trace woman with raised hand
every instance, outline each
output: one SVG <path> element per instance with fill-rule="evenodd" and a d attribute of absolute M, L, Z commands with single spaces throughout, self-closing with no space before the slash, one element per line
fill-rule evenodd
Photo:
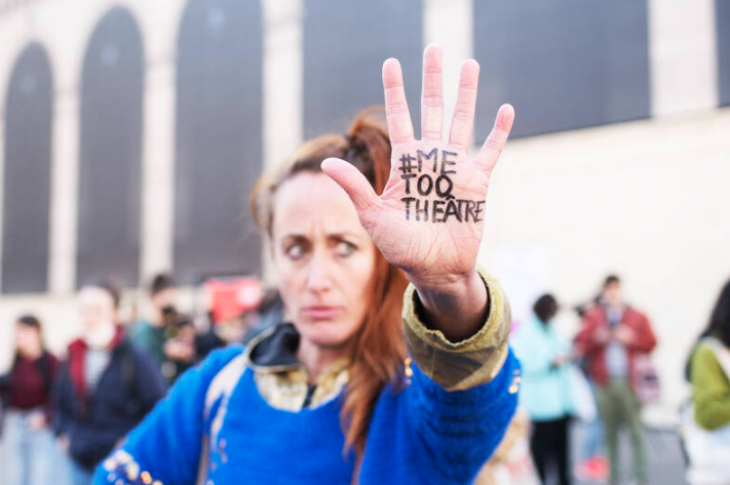
<path fill-rule="evenodd" d="M 471 59 L 463 64 L 457 103 L 448 141 L 442 141 L 442 50 L 430 45 L 424 55 L 421 140 L 415 140 L 398 61 L 390 58 L 383 66 L 387 131 L 368 114 L 358 116 L 346 135 L 328 135 L 306 142 L 282 167 L 261 179 L 251 199 L 257 222 L 270 241 L 281 294 L 292 323 L 279 325 L 251 342 L 246 348 L 234 347 L 215 353 L 200 366 L 182 376 L 171 393 L 97 471 L 96 483 L 150 483 L 156 479 L 166 485 L 218 484 L 337 484 L 470 483 L 499 443 L 514 412 L 520 380 L 518 366 L 507 345 L 510 322 L 509 305 L 496 282 L 477 269 L 476 260 L 483 232 L 486 194 L 492 172 L 512 126 L 514 111 L 508 104 L 499 110 L 495 127 L 475 159 L 467 157 L 474 117 L 479 65 Z"/>

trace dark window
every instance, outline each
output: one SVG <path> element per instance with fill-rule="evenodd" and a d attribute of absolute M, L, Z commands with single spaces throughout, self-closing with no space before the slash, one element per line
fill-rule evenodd
<path fill-rule="evenodd" d="M 178 44 L 176 155 L 174 267 L 179 280 L 189 283 L 203 275 L 234 272 L 259 273 L 261 262 L 260 238 L 251 221 L 247 200 L 262 168 L 262 14 L 259 0 L 191 0 L 183 17 Z"/>
<path fill-rule="evenodd" d="M 53 95 L 53 82 L 48 58 L 45 49 L 37 44 L 31 44 L 20 54 L 11 75 L 6 101 L 4 189 L 3 193 L 2 290 L 6 293 L 41 292 L 47 290 L 47 272 L 49 256 L 49 228 Z"/>
<path fill-rule="evenodd" d="M 97 279 L 110 277 L 125 285 L 138 284 L 140 244 L 140 192 L 144 79 L 144 56 L 141 35 L 135 20 L 126 9 L 114 8 L 103 17 L 93 33 L 84 58 L 81 85 L 81 123 L 80 144 L 77 282 L 80 286 Z"/>
<path fill-rule="evenodd" d="M 423 39 L 423 13 L 422 0 L 305 0 L 304 37 L 304 135 L 309 138 L 328 132 L 344 132 L 355 114 L 363 109 L 384 104 L 381 71 L 383 61 L 390 57 L 399 58 L 403 68 L 405 85 L 415 129 L 419 130 L 421 70 Z"/>
<path fill-rule="evenodd" d="M 475 57 L 482 65 L 476 127 L 477 143 L 490 131 L 498 105 L 508 101 L 515 106 L 517 117 L 513 135 L 520 136 L 553 132 L 648 117 L 650 113 L 647 1 L 638 0 L 620 0 L 601 2 L 587 2 L 583 0 L 523 0 L 517 2 L 475 1 L 474 10 Z"/>
<path fill-rule="evenodd" d="M 716 0 L 715 5 L 717 40 L 719 84 L 719 101 L 721 106 L 730 105 L 730 1 L 720 0 Z"/>

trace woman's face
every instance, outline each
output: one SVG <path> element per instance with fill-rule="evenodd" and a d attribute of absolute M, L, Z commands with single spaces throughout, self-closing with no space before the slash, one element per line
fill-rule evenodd
<path fill-rule="evenodd" d="M 22 355 L 25 356 L 33 355 L 41 346 L 40 339 L 40 334 L 36 328 L 17 322 L 15 330 L 15 343 L 17 351 Z"/>
<path fill-rule="evenodd" d="M 370 302 L 370 288 L 375 266 L 375 247 L 360 223 L 353 205 L 346 193 L 326 175 L 321 173 L 300 173 L 283 183 L 276 191 L 272 232 L 275 264 L 280 278 L 280 291 L 287 310 L 302 338 L 319 347 L 337 348 L 346 344 L 362 325 Z"/>

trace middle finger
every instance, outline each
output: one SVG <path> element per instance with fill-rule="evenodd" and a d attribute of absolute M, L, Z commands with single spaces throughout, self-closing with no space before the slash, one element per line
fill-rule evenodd
<path fill-rule="evenodd" d="M 423 73 L 421 105 L 421 139 L 442 140 L 443 120 L 443 89 L 442 85 L 443 57 L 443 51 L 440 46 L 433 44 L 427 47 L 424 52 L 423 67 Z"/>

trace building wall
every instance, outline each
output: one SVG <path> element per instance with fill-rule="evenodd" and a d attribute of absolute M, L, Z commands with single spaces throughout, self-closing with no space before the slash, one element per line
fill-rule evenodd
<path fill-rule="evenodd" d="M 526 136 L 644 118 L 650 116 L 648 1 L 620 0 L 609 2 L 583 2 L 572 0 L 528 0 L 520 2 L 475 1 L 475 58 L 483 65 L 481 80 L 482 94 L 479 100 L 477 122 L 478 131 L 488 131 L 492 122 L 491 115 L 506 98 L 524 115 L 513 129 L 513 136 Z"/>
<path fill-rule="evenodd" d="M 485 242 L 481 260 L 497 274 L 511 300 L 517 320 L 524 320 L 530 304 L 542 292 L 553 291 L 563 306 L 560 323 L 568 334 L 578 326 L 570 308 L 591 299 L 600 289 L 601 281 L 608 273 L 617 273 L 624 279 L 626 300 L 649 315 L 660 342 L 654 357 L 666 394 L 664 411 L 675 417 L 677 404 L 686 393 L 682 372 L 692 345 L 709 320 L 711 309 L 730 274 L 730 193 L 727 186 L 730 176 L 730 109 L 720 111 L 633 122 L 566 133 L 517 140 L 508 145 L 498 165 L 488 197 Z"/>
<path fill-rule="evenodd" d="M 627 115 L 607 116 L 571 124 L 571 106 L 554 106 L 567 112 L 541 120 L 530 103 L 529 83 L 541 82 L 533 61 L 535 46 L 516 44 L 539 41 L 529 36 L 489 38 L 484 31 L 485 11 L 489 22 L 500 23 L 489 12 L 515 16 L 505 2 L 472 0 L 424 0 L 408 20 L 410 40 L 421 22 L 422 43 L 439 42 L 445 46 L 447 116 L 452 110 L 461 59 L 476 55 L 483 67 L 482 94 L 487 103 L 481 106 L 475 144 L 481 143 L 493 115 L 490 103 L 515 100 L 517 108 L 516 138 L 506 151 L 492 189 L 483 259 L 505 282 L 518 315 L 524 315 L 530 298 L 543 289 L 552 289 L 567 306 L 591 297 L 607 270 L 619 272 L 626 278 L 628 296 L 653 317 L 662 343 L 657 358 L 672 401 L 680 399 L 679 371 L 690 342 L 704 322 L 728 267 L 728 200 L 721 185 L 727 176 L 729 114 L 716 107 L 727 103 L 723 93 L 730 92 L 726 38 L 730 23 L 725 0 L 700 0 L 690 3 L 649 0 L 641 7 L 646 23 L 635 26 L 640 43 L 621 43 L 621 15 L 602 35 L 602 45 L 630 51 L 645 61 L 636 102 L 645 107 Z M 50 346 L 59 351 L 76 331 L 73 293 L 77 285 L 78 205 L 83 55 L 100 20 L 114 7 L 128 9 L 140 30 L 144 59 L 140 191 L 138 282 L 144 282 L 155 272 L 174 269 L 177 90 L 180 27 L 188 1 L 151 2 L 144 0 L 0 0 L 0 133 L 5 133 L 6 99 L 11 73 L 21 52 L 34 41 L 47 50 L 53 84 L 48 294 L 0 294 L 0 342 L 10 342 L 12 319 L 23 311 L 34 310 L 48 321 Z M 312 129 L 304 120 L 326 124 L 327 115 L 316 114 L 304 91 L 316 81 L 315 63 L 307 55 L 307 13 L 323 11 L 324 0 L 261 0 L 261 147 L 257 162 L 262 169 L 284 159 Z M 570 10 L 572 0 L 540 1 L 558 31 L 572 17 L 555 14 Z M 353 31 L 346 48 L 369 56 L 368 35 Z M 559 132 L 568 129 L 646 116 L 647 120 Z M 575 32 L 576 39 L 556 39 L 567 45 L 585 43 L 593 32 Z M 0 135 L 0 202 L 3 198 L 4 139 Z M 562 49 L 542 69 L 549 73 L 560 67 Z M 264 254 L 261 259 L 264 277 L 271 282 L 275 279 Z M 587 89 L 574 81 L 559 94 L 570 101 L 569 89 Z M 339 89 L 336 72 L 325 72 L 333 90 Z M 8 344 L 0 346 L 0 365 L 9 358 Z M 418 105 L 417 79 L 409 96 L 411 104 Z M 557 78 L 543 96 L 561 87 Z M 579 74 L 587 65 L 577 64 L 572 69 Z M 500 48 L 498 59 L 491 56 L 490 49 Z M 509 54 L 520 53 L 517 64 Z M 611 84 L 599 75 L 595 80 Z"/>

